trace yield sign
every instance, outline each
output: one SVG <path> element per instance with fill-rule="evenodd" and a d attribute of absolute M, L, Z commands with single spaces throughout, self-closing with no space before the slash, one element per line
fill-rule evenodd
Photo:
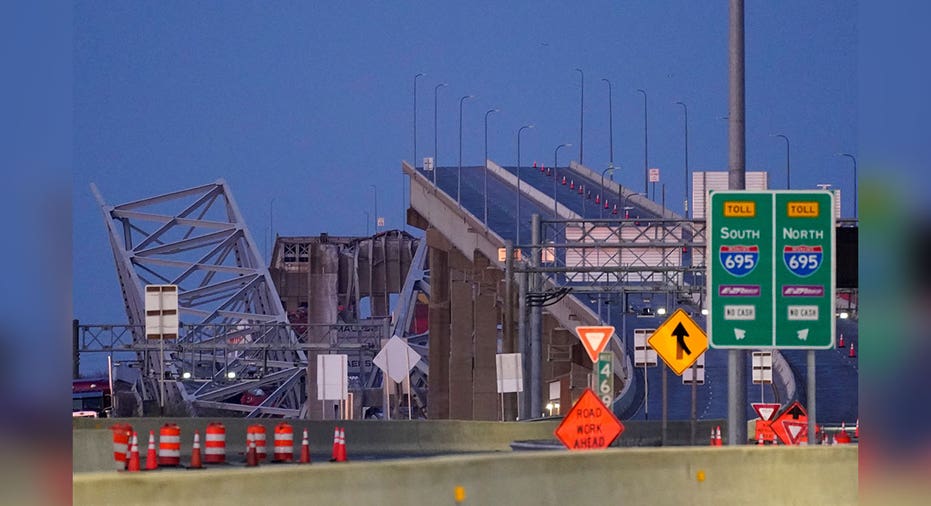
<path fill-rule="evenodd" d="M 416 365 L 422 357 L 403 340 L 397 336 L 393 336 L 373 359 L 373 363 L 396 383 L 401 383 L 408 374 Z"/>
<path fill-rule="evenodd" d="M 751 403 L 751 405 L 758 415 L 762 421 L 771 421 L 775 419 L 775 415 L 781 406 L 780 404 L 776 403 Z"/>
<path fill-rule="evenodd" d="M 648 343 L 676 374 L 680 375 L 694 363 L 708 348 L 708 340 L 704 332 L 689 316 L 686 312 L 679 308 L 649 337 Z"/>
<path fill-rule="evenodd" d="M 607 447 L 624 431 L 624 426 L 602 402 L 591 389 L 587 388 L 554 432 L 556 436 L 569 450 L 579 450 L 602 449 Z"/>
<path fill-rule="evenodd" d="M 801 437 L 807 429 L 807 423 L 803 423 L 787 420 L 783 420 L 782 424 L 789 438 L 791 444 L 796 445 L 800 443 L 803 440 L 807 441 L 807 437 Z"/>
<path fill-rule="evenodd" d="M 593 363 L 598 361 L 598 356 L 604 349 L 609 341 L 615 330 L 614 326 L 578 326 L 575 330 Z"/>
<path fill-rule="evenodd" d="M 807 441 L 807 431 L 803 430 L 797 431 L 798 426 L 807 427 L 808 421 L 807 412 L 800 403 L 796 401 L 780 414 L 771 424 L 773 430 L 785 444 L 797 444 L 803 441 Z M 795 432 L 793 437 L 793 430 Z"/>

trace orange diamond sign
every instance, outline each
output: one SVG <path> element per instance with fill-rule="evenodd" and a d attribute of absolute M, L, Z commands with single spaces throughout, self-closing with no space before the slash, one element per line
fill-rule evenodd
<path fill-rule="evenodd" d="M 555 431 L 556 437 L 570 450 L 581 450 L 602 449 L 607 447 L 624 431 L 624 426 L 600 400 L 592 390 L 587 388 Z"/>

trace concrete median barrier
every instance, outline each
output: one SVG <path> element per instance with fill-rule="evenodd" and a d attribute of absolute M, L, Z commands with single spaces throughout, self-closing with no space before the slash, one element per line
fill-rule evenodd
<path fill-rule="evenodd" d="M 486 454 L 378 462 L 197 471 L 173 471 L 154 473 L 84 473 L 73 476 L 74 504 L 277 504 L 454 504 L 457 487 L 462 504 L 484 505 L 599 504 L 785 505 L 790 504 L 845 505 L 858 503 L 857 446 L 809 447 L 746 447 L 624 448 L 590 452 L 549 452 Z"/>

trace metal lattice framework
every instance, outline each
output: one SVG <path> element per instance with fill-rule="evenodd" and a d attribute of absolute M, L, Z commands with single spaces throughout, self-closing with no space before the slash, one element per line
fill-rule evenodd
<path fill-rule="evenodd" d="M 92 188 L 104 216 L 133 338 L 133 346 L 144 364 L 158 364 L 159 353 L 164 357 L 166 375 L 191 415 L 207 410 L 250 416 L 299 416 L 305 396 L 301 383 L 306 373 L 306 354 L 300 348 L 299 338 L 292 332 L 272 280 L 226 183 L 219 179 L 214 183 L 113 206 L 106 204 L 96 187 Z M 162 348 L 147 345 L 143 329 L 145 321 L 144 290 L 146 284 L 174 284 L 179 286 L 179 313 L 182 324 L 190 330 L 181 334 L 177 342 Z M 240 404 L 237 400 L 243 393 L 257 388 L 270 393 L 259 406 Z M 194 355 L 182 353 L 178 349 L 219 349 L 242 344 L 233 352 Z M 143 374 L 150 380 L 156 379 L 162 372 L 147 366 Z M 201 381 L 181 380 L 185 371 Z M 256 364 L 262 364 L 262 374 L 256 374 Z M 229 382 L 231 376 L 240 380 Z"/>

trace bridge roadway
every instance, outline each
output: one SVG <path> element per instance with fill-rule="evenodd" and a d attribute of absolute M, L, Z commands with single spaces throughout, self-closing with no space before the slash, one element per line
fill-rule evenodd
<path fill-rule="evenodd" d="M 525 184 L 552 198 L 555 178 L 556 196 L 560 205 L 587 219 L 624 218 L 624 205 L 630 206 L 630 218 L 659 218 L 655 203 L 645 203 L 642 197 L 625 198 L 618 206 L 618 215 L 611 215 L 618 193 L 610 191 L 610 179 L 604 179 L 609 194 L 609 210 L 594 204 L 595 195 L 600 194 L 601 178 L 591 178 L 591 173 L 579 170 L 573 163 L 573 167 L 558 167 L 553 177 L 538 168 L 521 166 L 520 173 L 523 194 Z M 857 359 L 848 357 L 848 348 L 816 351 L 817 415 L 819 423 L 836 424 L 855 421 L 858 416 L 858 378 Z M 668 418 L 681 420 L 688 419 L 691 413 L 691 386 L 683 385 L 679 377 L 661 367 L 647 368 L 645 377 L 641 368 L 634 375 L 636 390 L 633 405 L 617 414 L 623 419 L 642 420 L 658 420 L 662 413 L 661 376 L 668 373 Z M 708 350 L 705 356 L 705 384 L 698 386 L 696 394 L 696 410 L 698 419 L 727 418 L 727 354 L 725 350 Z M 484 215 L 484 171 L 482 166 L 462 167 L 462 181 L 458 181 L 458 167 L 439 167 L 435 174 L 437 187 L 455 199 L 459 185 L 462 207 L 481 219 Z M 515 241 L 516 206 L 517 202 L 515 187 L 488 171 L 488 226 L 504 238 Z M 602 304 L 601 310 L 604 321 L 615 326 L 629 353 L 633 356 L 633 331 L 637 328 L 655 328 L 662 323 L 663 317 L 645 316 L 623 311 L 616 297 L 613 304 Z M 546 218 L 553 218 L 553 208 L 539 204 L 524 195 L 520 200 L 520 243 L 529 244 L 531 214 L 537 213 Z M 806 405 L 806 352 L 789 351 L 783 353 L 794 374 L 798 398 Z M 750 419 L 757 417 L 748 402 L 787 402 L 777 398 L 772 388 L 752 384 L 751 367 L 748 360 L 746 374 L 748 381 L 746 415 Z M 837 336 L 844 334 L 846 342 L 858 345 L 856 321 L 837 319 Z M 647 301 L 631 296 L 629 302 L 636 309 L 652 304 L 654 309 L 660 306 L 659 300 Z M 705 327 L 704 318 L 695 307 L 684 306 L 700 326 Z M 597 298 L 581 301 L 599 312 Z M 516 167 L 502 167 L 512 174 L 518 173 Z M 581 183 L 587 190 L 580 196 L 577 189 Z M 622 319 L 626 320 L 626 336 L 622 334 Z M 620 187 L 625 196 L 636 192 Z M 666 217 L 682 218 L 667 210 Z M 429 179 L 434 173 L 420 171 Z M 567 185 L 561 185 L 563 174 L 567 179 Z M 570 188 L 570 182 L 575 182 L 576 189 Z M 666 307 L 670 314 L 675 307 Z"/>

